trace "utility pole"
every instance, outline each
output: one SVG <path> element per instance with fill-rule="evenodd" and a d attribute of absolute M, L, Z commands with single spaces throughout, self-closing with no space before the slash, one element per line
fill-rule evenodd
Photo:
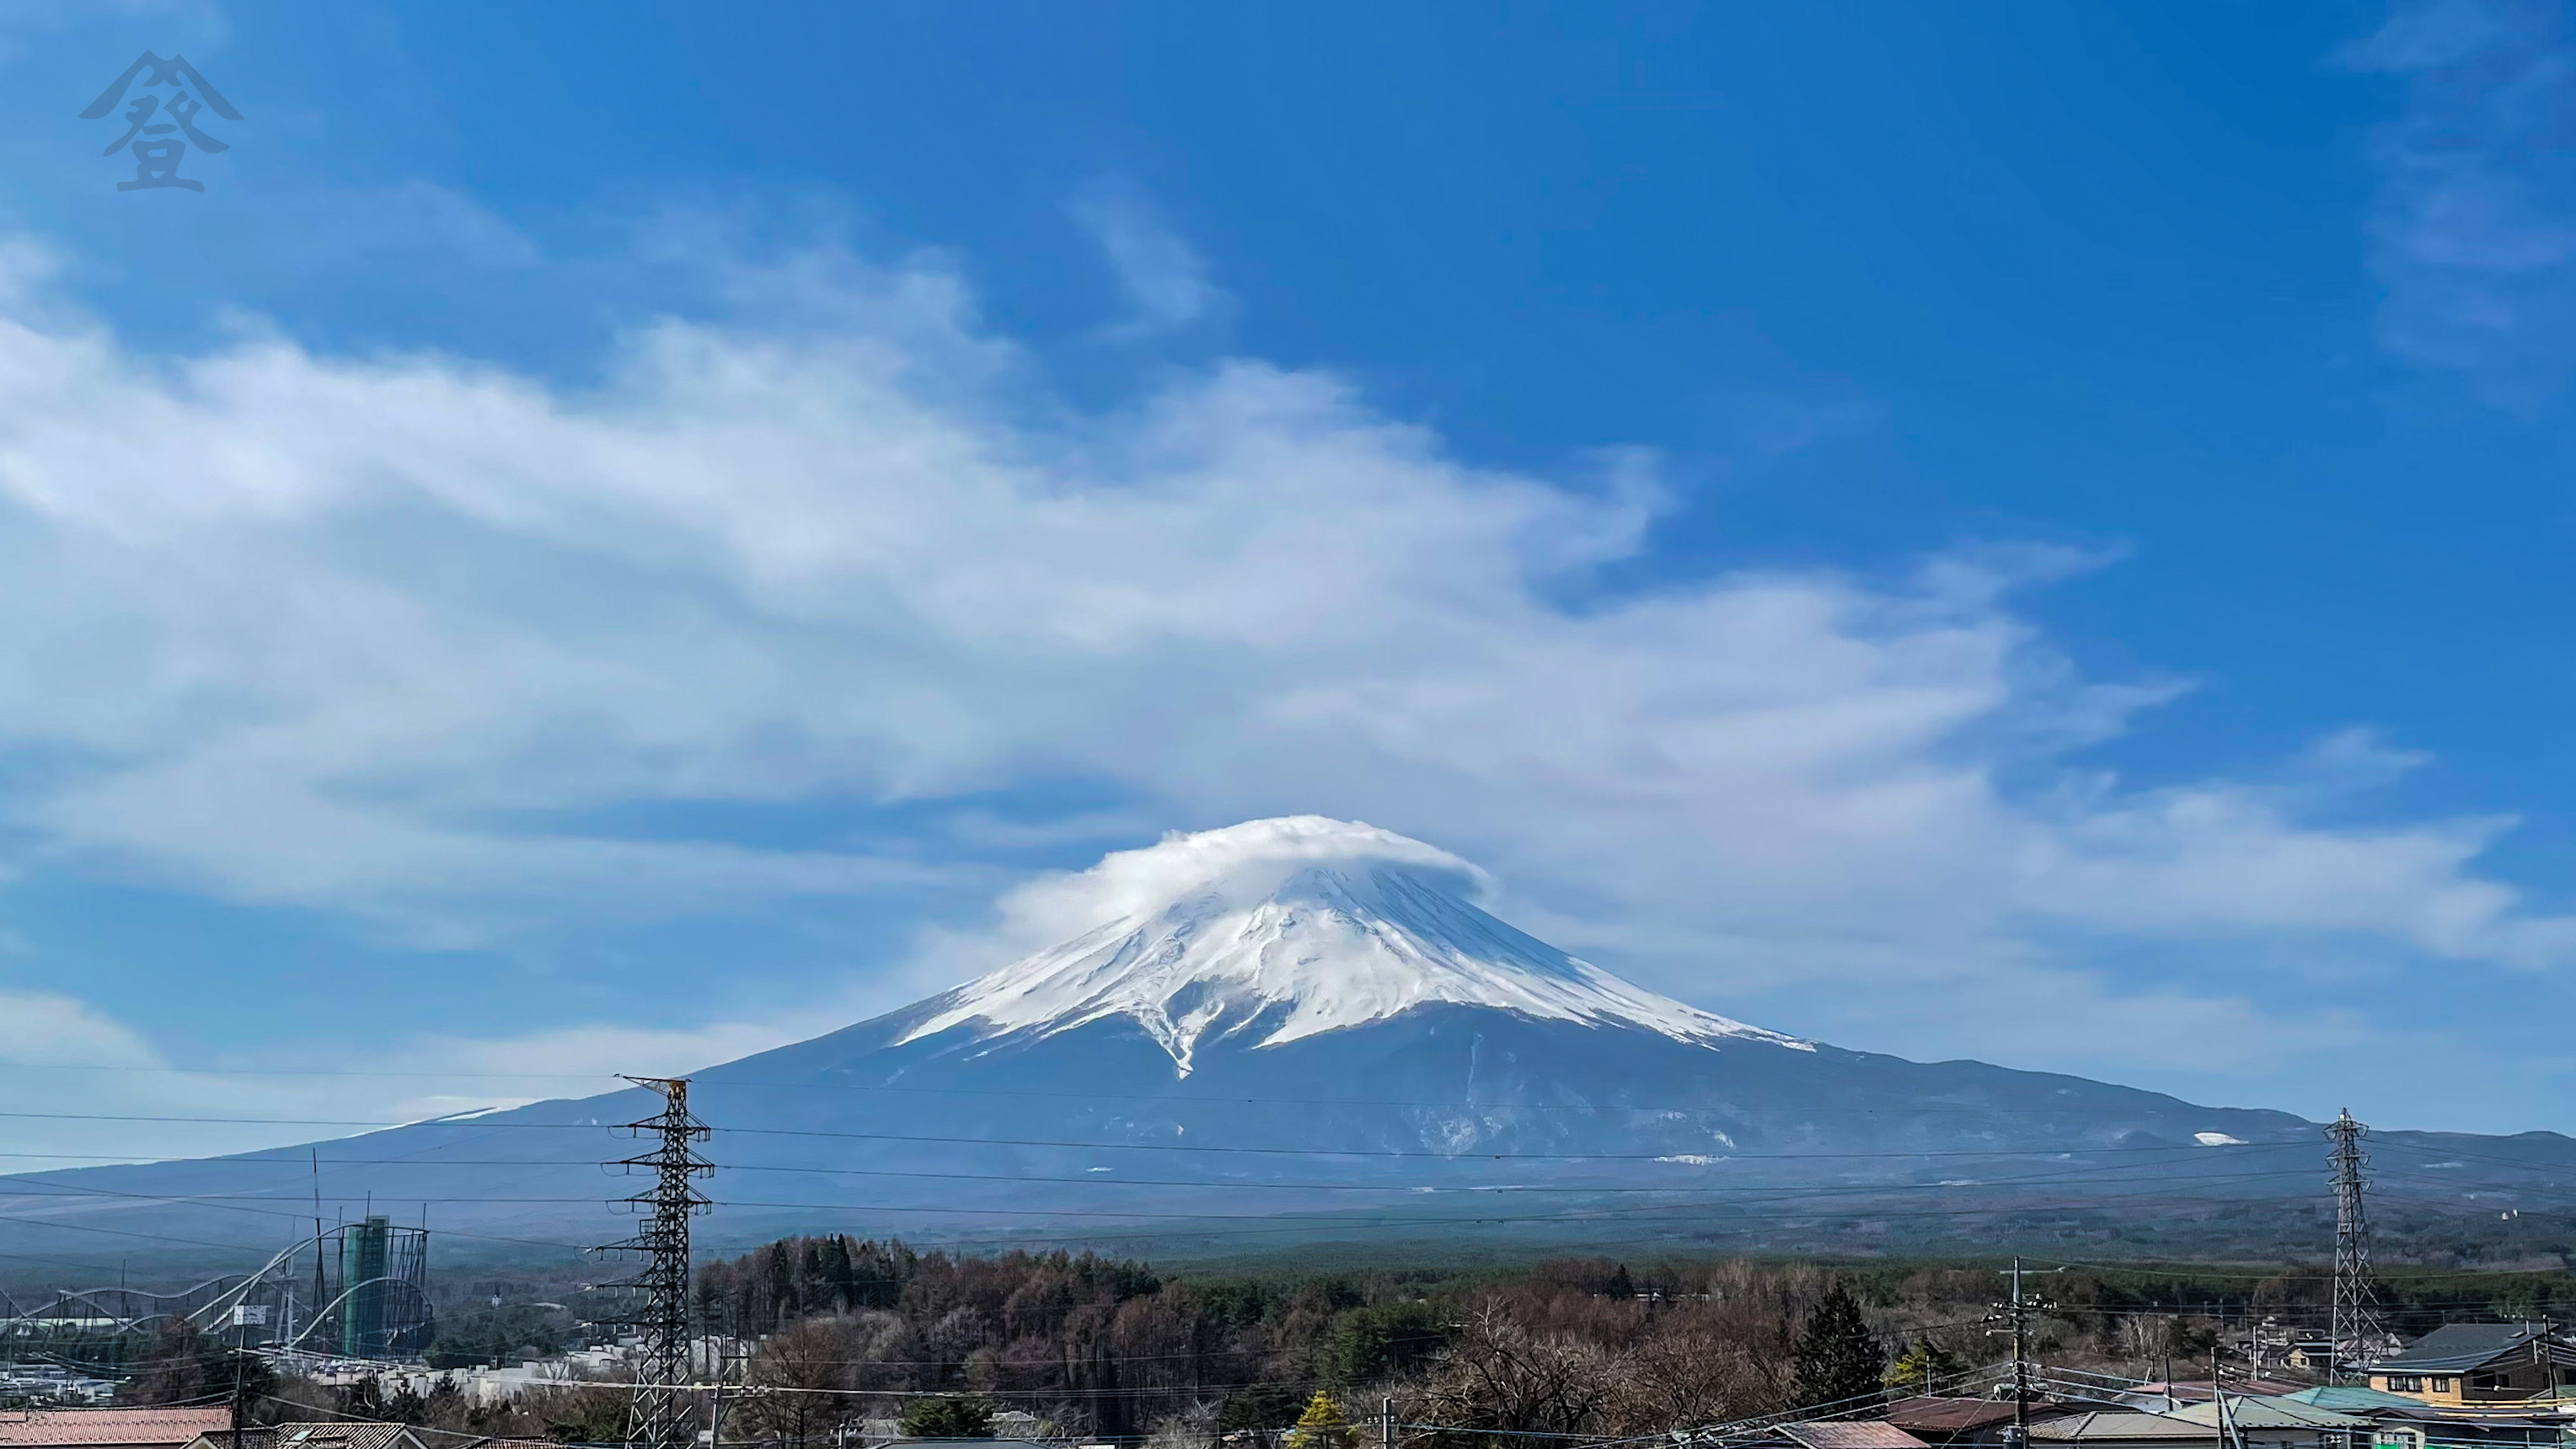
<path fill-rule="evenodd" d="M 731 1377 L 735 1364 L 742 1361 L 733 1354 L 729 1346 L 731 1340 L 723 1334 L 713 1335 L 715 1347 L 714 1380 L 710 1409 L 709 1440 L 710 1449 L 721 1449 L 724 1402 L 723 1389 Z"/>
<path fill-rule="evenodd" d="M 2213 1400 L 2216 1410 L 2216 1425 L 2223 1449 L 2232 1443 L 2234 1449 L 2245 1449 L 2241 1428 L 2232 1422 L 2219 1374 L 2219 1347 L 2214 1341 L 2211 1350 L 2212 1384 Z"/>
<path fill-rule="evenodd" d="M 2347 1362 L 2358 1363 L 2379 1332 L 2373 1309 L 2369 1236 L 2364 1202 L 2365 1170 L 2370 1160 L 2359 1145 L 2368 1128 L 2355 1120 L 2347 1109 L 2324 1129 L 2332 1145 L 2329 1155 L 2337 1213 L 2331 1334 L 2332 1373 L 2342 1379 Z"/>
<path fill-rule="evenodd" d="M 658 1139 L 654 1150 L 610 1164 L 653 1173 L 654 1185 L 624 1201 L 649 1217 L 636 1235 L 593 1251 L 637 1253 L 646 1260 L 638 1277 L 616 1286 L 644 1292 L 645 1304 L 633 1319 L 641 1338 L 633 1401 L 624 1442 L 631 1449 L 680 1449 L 684 1442 L 682 1394 L 691 1368 L 688 1339 L 689 1220 L 710 1205 L 692 1181 L 713 1171 L 713 1165 L 697 1154 L 693 1144 L 707 1140 L 710 1130 L 688 1111 L 688 1078 L 625 1077 L 664 1098 L 664 1110 L 653 1117 L 622 1125 L 618 1130 Z"/>
<path fill-rule="evenodd" d="M 2251 1331 L 2252 1379 L 2261 1380 L 2264 1376 L 2270 1349 L 2283 1349 L 2285 1362 L 2287 1353 L 2294 1343 L 2292 1335 L 2280 1326 L 2276 1317 L 2267 1314 Z"/>
<path fill-rule="evenodd" d="M 2009 1442 L 2014 1449 L 2022 1449 L 2028 1442 L 2028 1408 L 2031 1398 L 2027 1337 L 2028 1316 L 2032 1312 L 2053 1308 L 2055 1304 L 2026 1297 L 2023 1283 L 2024 1271 L 2021 1258 L 2016 1255 L 2010 1272 L 2011 1290 L 2008 1302 L 1992 1305 L 2000 1311 L 2000 1317 L 1989 1317 L 1989 1322 L 2006 1321 L 2008 1328 L 1988 1332 L 2009 1332 L 2012 1342 L 2012 1389 L 2015 1406 L 2014 1424 L 2009 1431 Z"/>
<path fill-rule="evenodd" d="M 1393 1449 L 1396 1424 L 1395 1401 L 1389 1396 L 1382 1398 L 1380 1420 L 1380 1449 Z"/>

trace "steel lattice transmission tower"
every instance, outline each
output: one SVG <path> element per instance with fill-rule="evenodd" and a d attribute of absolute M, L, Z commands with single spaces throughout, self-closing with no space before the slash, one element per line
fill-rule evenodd
<path fill-rule="evenodd" d="M 2337 1370 L 2346 1362 L 2362 1360 L 2382 1333 L 2375 1316 L 2368 1228 L 2364 1201 L 2365 1173 L 2369 1160 L 2359 1144 L 2369 1129 L 2346 1110 L 2324 1129 L 2332 1145 L 2329 1155 L 2337 1213 L 2331 1336 Z"/>
<path fill-rule="evenodd" d="M 642 1292 L 644 1304 L 630 1320 L 641 1332 L 634 1396 L 624 1442 L 635 1449 L 668 1449 L 694 1442 L 693 1423 L 684 1410 L 684 1387 L 690 1380 L 689 1327 L 690 1219 L 710 1206 L 692 1180 L 711 1173 L 714 1166 L 696 1153 L 694 1144 L 708 1140 L 709 1129 L 688 1111 L 688 1078 L 625 1078 L 660 1093 L 666 1105 L 660 1114 L 616 1129 L 659 1140 L 654 1150 L 610 1164 L 654 1173 L 654 1185 L 624 1201 L 649 1216 L 636 1235 L 593 1251 L 638 1253 L 646 1259 L 640 1275 L 618 1286 Z"/>

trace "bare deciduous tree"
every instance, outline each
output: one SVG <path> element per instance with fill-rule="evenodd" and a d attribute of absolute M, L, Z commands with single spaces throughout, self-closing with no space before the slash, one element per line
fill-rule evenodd
<path fill-rule="evenodd" d="M 1422 1393 L 1422 1410 L 1434 1422 L 1466 1428 L 1573 1434 L 1593 1433 L 1619 1389 L 1619 1359 L 1601 1346 L 1569 1335 L 1536 1333 L 1513 1320 L 1498 1301 L 1488 1299 L 1470 1314 L 1447 1363 Z"/>
<path fill-rule="evenodd" d="M 855 1401 L 845 1391 L 853 1386 L 852 1362 L 857 1356 L 853 1321 L 839 1316 L 801 1319 L 767 1338 L 746 1364 L 747 1399 L 741 1411 L 746 1429 L 801 1448 L 830 1439 L 835 1429 L 850 1416 Z"/>

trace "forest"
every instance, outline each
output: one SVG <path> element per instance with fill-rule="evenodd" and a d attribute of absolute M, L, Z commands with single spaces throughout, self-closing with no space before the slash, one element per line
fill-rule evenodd
<path fill-rule="evenodd" d="M 1889 1394 L 1945 1387 L 2006 1354 L 1990 1331 L 2007 1264 L 1737 1259 L 1628 1264 L 1605 1258 L 1554 1259 L 1516 1267 L 1218 1274 L 1162 1271 L 1146 1262 L 1062 1252 L 967 1255 L 842 1236 L 789 1238 L 697 1269 L 691 1306 L 698 1330 L 740 1344 L 725 1442 L 815 1444 L 903 1419 L 977 1436 L 1003 1422 L 1009 1434 L 1155 1440 L 1164 1449 L 1203 1449 L 1230 1434 L 1268 1441 L 1325 1393 L 1353 1420 L 1392 1399 L 1403 1430 L 1402 1440 L 1453 1449 L 1498 1431 L 1624 1436 L 1784 1412 L 1865 1413 Z M 2150 1378 L 2187 1371 L 2258 1319 L 2302 1329 L 2321 1322 L 2330 1282 L 2318 1268 L 2033 1264 L 2051 1307 L 2032 1321 L 2032 1355 L 2052 1365 Z M 475 1407 L 451 1389 L 392 1398 L 285 1381 L 267 1389 L 267 1418 L 360 1414 L 470 1432 L 600 1443 L 620 1435 L 625 1395 L 607 1386 L 548 1391 L 511 1405 Z M 2545 1316 L 2572 1296 L 2564 1272 L 2392 1274 L 2382 1288 L 2392 1322 L 2412 1334 L 2447 1321 Z M 492 1346 L 567 1330 L 507 1314 L 452 1320 L 431 1357 L 451 1365 L 510 1358 Z M 165 1345 L 154 1361 L 178 1367 L 137 1383 L 136 1394 L 169 1402 L 216 1386 L 224 1366 Z"/>

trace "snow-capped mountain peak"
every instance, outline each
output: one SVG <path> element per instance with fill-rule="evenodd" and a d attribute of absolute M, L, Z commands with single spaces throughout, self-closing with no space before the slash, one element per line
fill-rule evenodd
<path fill-rule="evenodd" d="M 950 993 L 901 1039 L 909 1041 L 970 1024 L 986 1035 L 1026 1032 L 1048 1035 L 1115 1016 L 1132 1017 L 1169 1053 L 1184 1076 L 1202 1042 L 1248 1033 L 1247 1045 L 1272 1046 L 1374 1021 L 1433 1003 L 1485 1007 L 1541 1019 L 1642 1028 L 1685 1042 L 1751 1039 L 1805 1049 L 1811 1044 L 1718 1016 L 1639 988 L 1505 924 L 1469 901 L 1485 882 L 1476 868 L 1432 846 L 1363 824 L 1302 815 L 1171 837 L 1148 849 L 1114 854 L 1089 871 L 1049 881 L 1022 904 L 1032 914 L 1096 924 Z"/>

